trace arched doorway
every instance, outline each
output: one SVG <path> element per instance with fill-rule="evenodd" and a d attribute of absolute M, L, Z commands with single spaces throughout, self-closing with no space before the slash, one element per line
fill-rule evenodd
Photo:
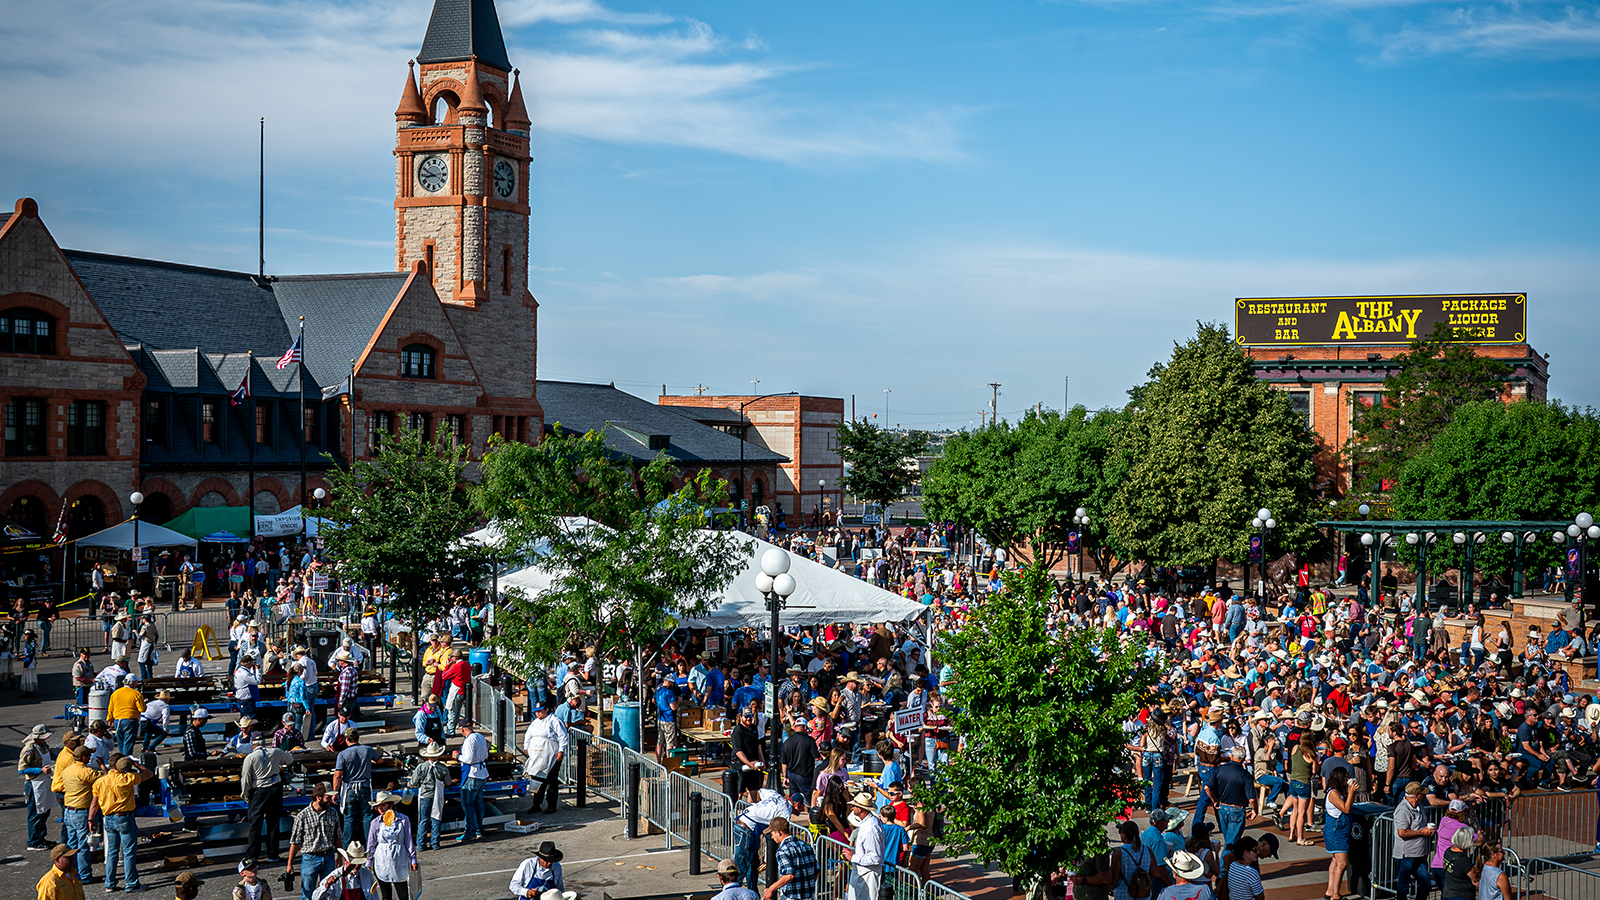
<path fill-rule="evenodd" d="M 166 494 L 160 493 L 145 494 L 145 499 L 139 508 L 139 515 L 142 521 L 154 524 L 164 524 L 173 518 L 173 509 L 171 500 Z"/>
<path fill-rule="evenodd" d="M 104 506 L 97 497 L 82 496 L 71 502 L 67 514 L 68 538 L 74 540 L 91 535 L 106 528 L 106 516 Z"/>
<path fill-rule="evenodd" d="M 6 512 L 6 517 L 42 537 L 47 537 L 48 518 L 44 503 L 38 497 L 26 496 L 13 501 Z"/>

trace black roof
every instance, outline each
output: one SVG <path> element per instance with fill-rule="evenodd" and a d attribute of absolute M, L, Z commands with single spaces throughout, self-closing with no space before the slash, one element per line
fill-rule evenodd
<path fill-rule="evenodd" d="M 558 424 L 566 431 L 603 430 L 607 446 L 619 456 L 646 461 L 663 451 L 672 459 L 687 463 L 738 463 L 742 444 L 744 461 L 749 464 L 787 463 L 789 458 L 696 421 L 673 407 L 663 407 L 615 388 L 610 385 L 538 380 L 537 395 L 544 412 L 547 432 Z"/>
<path fill-rule="evenodd" d="M 748 418 L 741 414 L 739 410 L 719 406 L 709 407 L 678 405 L 669 405 L 668 408 L 698 422 L 730 425 L 749 424 Z"/>
<path fill-rule="evenodd" d="M 359 358 L 408 278 L 407 272 L 361 274 L 292 276 L 274 278 L 273 287 L 285 324 L 297 327 L 300 314 L 308 317 L 303 356 L 312 379 L 326 386 L 341 383 L 349 372 L 351 359 Z"/>
<path fill-rule="evenodd" d="M 419 63 L 459 61 L 476 58 L 479 62 L 510 72 L 511 68 L 493 0 L 436 0 L 422 47 L 416 58 Z"/>

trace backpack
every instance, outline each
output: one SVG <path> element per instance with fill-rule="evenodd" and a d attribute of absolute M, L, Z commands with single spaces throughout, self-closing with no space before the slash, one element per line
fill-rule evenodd
<path fill-rule="evenodd" d="M 1149 871 L 1140 864 L 1145 852 L 1141 847 L 1139 856 L 1133 857 L 1133 870 L 1131 874 L 1125 864 L 1120 875 L 1121 880 L 1127 885 L 1128 895 L 1135 900 L 1144 900 L 1152 895 L 1153 884 Z M 1126 846 L 1122 850 L 1124 864 L 1129 860 Z"/>

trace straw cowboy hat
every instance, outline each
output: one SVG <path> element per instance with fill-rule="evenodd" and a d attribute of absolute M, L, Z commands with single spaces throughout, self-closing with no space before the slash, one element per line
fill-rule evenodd
<path fill-rule="evenodd" d="M 368 861 L 365 847 L 361 841 L 356 840 L 351 842 L 342 850 L 337 851 L 347 864 L 356 865 L 365 865 Z"/>
<path fill-rule="evenodd" d="M 347 650 L 341 649 L 332 656 L 335 661 L 353 662 L 354 656 Z"/>
<path fill-rule="evenodd" d="M 876 807 L 876 797 L 874 792 L 870 790 L 866 790 L 855 794 L 850 801 L 850 806 L 861 808 L 870 811 L 874 811 Z"/>
<path fill-rule="evenodd" d="M 1181 850 L 1173 853 L 1167 860 L 1168 866 L 1176 877 L 1189 881 L 1194 881 L 1203 878 L 1205 873 L 1205 864 L 1193 854 Z"/>
<path fill-rule="evenodd" d="M 435 759 L 443 756 L 446 751 L 445 745 L 431 741 L 419 751 L 419 757 L 426 759 Z"/>
<path fill-rule="evenodd" d="M 385 803 L 398 804 L 402 802 L 403 798 L 399 795 L 389 791 L 381 791 L 369 802 L 369 806 L 374 808 Z"/>

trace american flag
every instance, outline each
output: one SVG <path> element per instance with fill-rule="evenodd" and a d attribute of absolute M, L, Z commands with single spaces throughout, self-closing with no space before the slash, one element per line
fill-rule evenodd
<path fill-rule="evenodd" d="M 230 405 L 237 407 L 243 405 L 246 400 L 250 397 L 249 382 L 249 372 L 247 371 L 241 381 L 240 385 L 230 397 Z M 282 364 L 278 367 L 282 368 Z"/>
<path fill-rule="evenodd" d="M 56 526 L 53 536 L 54 542 L 58 544 L 66 542 L 67 536 L 67 530 L 66 517 L 69 503 L 63 502 Z"/>
<path fill-rule="evenodd" d="M 301 338 L 297 335 L 291 346 L 277 362 L 276 368 L 280 370 L 301 361 Z"/>

